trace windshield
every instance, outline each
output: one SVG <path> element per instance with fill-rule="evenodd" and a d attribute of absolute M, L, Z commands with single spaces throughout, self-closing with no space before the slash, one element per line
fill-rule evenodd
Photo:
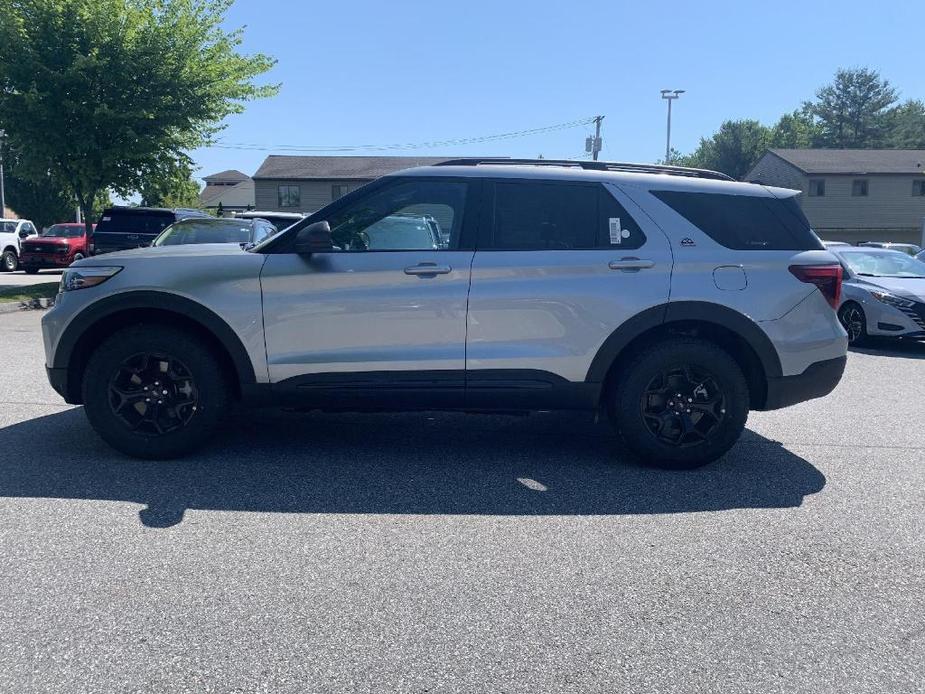
<path fill-rule="evenodd" d="M 904 253 L 897 251 L 869 251 L 854 250 L 840 252 L 841 256 L 855 274 L 862 276 L 906 278 L 925 278 L 925 263 Z"/>
<path fill-rule="evenodd" d="M 253 225 L 250 221 L 190 219 L 175 223 L 161 233 L 154 242 L 153 246 L 160 246 L 215 243 L 248 243 L 252 241 Z"/>
<path fill-rule="evenodd" d="M 54 225 L 41 233 L 41 237 L 70 238 L 78 238 L 84 236 L 84 227 L 67 225 Z"/>

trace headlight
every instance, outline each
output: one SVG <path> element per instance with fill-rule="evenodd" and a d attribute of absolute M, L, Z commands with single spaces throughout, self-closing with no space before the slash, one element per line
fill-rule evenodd
<path fill-rule="evenodd" d="M 899 308 L 912 308 L 915 306 L 915 302 L 895 296 L 886 292 L 870 291 L 871 295 L 880 302 Z"/>
<path fill-rule="evenodd" d="M 104 282 L 122 270 L 122 267 L 81 267 L 77 268 L 68 268 L 63 272 L 59 288 L 59 292 L 66 292 L 96 286 Z"/>

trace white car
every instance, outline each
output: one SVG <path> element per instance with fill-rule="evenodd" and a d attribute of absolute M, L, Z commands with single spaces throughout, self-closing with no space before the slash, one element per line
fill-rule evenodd
<path fill-rule="evenodd" d="M 20 244 L 21 240 L 37 234 L 37 230 L 31 221 L 23 219 L 16 220 L 10 219 L 0 219 L 0 271 L 16 271 L 19 266 Z"/>

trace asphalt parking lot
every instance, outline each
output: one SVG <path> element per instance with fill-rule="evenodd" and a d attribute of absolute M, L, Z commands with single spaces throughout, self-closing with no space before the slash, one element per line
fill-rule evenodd
<path fill-rule="evenodd" d="M 752 414 L 747 434 L 725 459 L 698 472 L 670 473 L 642 469 L 627 457 L 606 427 L 580 416 L 482 417 L 451 414 L 365 415 L 246 413 L 236 415 L 213 447 L 191 459 L 167 463 L 131 461 L 112 452 L 92 434 L 79 408 L 66 407 L 45 382 L 38 311 L 0 315 L 0 656 L 0 691 L 367 692 L 925 692 L 925 344 L 883 346 L 851 353 L 844 382 L 832 396 L 779 412 Z"/>

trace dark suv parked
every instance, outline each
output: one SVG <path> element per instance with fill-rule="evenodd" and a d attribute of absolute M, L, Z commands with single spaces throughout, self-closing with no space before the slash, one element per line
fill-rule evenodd
<path fill-rule="evenodd" d="M 138 207 L 112 207 L 105 210 L 94 231 L 92 252 L 96 255 L 116 251 L 148 246 L 165 228 L 179 220 L 194 217 L 206 217 L 210 216 L 200 210 L 179 208 L 173 209 Z"/>

